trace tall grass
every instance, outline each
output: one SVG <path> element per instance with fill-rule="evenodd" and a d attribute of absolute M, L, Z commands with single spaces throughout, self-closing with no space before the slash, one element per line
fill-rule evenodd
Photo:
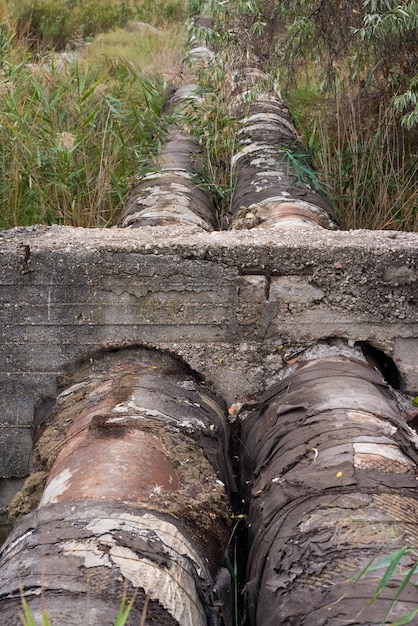
<path fill-rule="evenodd" d="M 234 184 L 231 168 L 231 158 L 236 146 L 236 137 L 239 126 L 237 121 L 231 114 L 230 108 L 231 90 L 231 78 L 224 70 L 222 58 L 214 60 L 201 69 L 199 79 L 203 97 L 201 101 L 190 100 L 186 113 L 187 121 L 191 133 L 197 137 L 203 153 L 202 186 L 211 197 L 214 205 L 219 229 L 227 225 L 226 221 L 229 211 Z"/>
<path fill-rule="evenodd" d="M 187 13 L 187 0 L 85 0 L 75 3 L 71 0 L 0 0 L 0 194 L 0 228 L 37 222 L 70 224 L 81 226 L 105 226 L 113 223 L 126 191 L 143 170 L 144 161 L 158 146 L 164 129 L 159 118 L 167 83 L 175 81 L 185 35 L 181 25 Z M 310 62 L 301 78 L 292 73 L 290 88 L 284 89 L 285 99 L 295 117 L 300 132 L 314 159 L 320 178 L 334 204 L 343 229 L 356 228 L 414 230 L 418 229 L 418 138 L 402 126 L 391 104 L 368 106 L 365 84 L 354 85 L 340 76 L 350 75 L 343 67 L 332 88 L 320 89 L 319 68 Z M 206 152 L 206 185 L 219 207 L 220 218 L 227 213 L 233 184 L 230 177 L 230 157 L 235 144 L 236 124 L 228 112 L 228 91 L 221 65 L 213 63 L 202 72 L 201 83 L 207 95 L 203 104 L 189 111 L 189 124 L 198 136 Z M 28 45 L 34 42 L 47 48 L 68 46 L 111 25 L 113 30 L 96 38 L 76 53 L 80 62 L 54 60 Z M 52 33 L 58 23 L 61 40 L 55 40 Z M 150 22 L 150 27 L 142 24 L 131 19 Z"/>
<path fill-rule="evenodd" d="M 38 46 L 62 49 L 72 40 L 82 40 L 87 36 L 93 36 L 114 27 L 123 26 L 132 16 L 132 9 L 128 0 L 101 0 L 98 8 L 96 0 L 83 0 L 83 2 L 77 2 L 61 0 L 23 0 L 18 4 L 13 2 L 12 16 L 16 16 L 16 28 L 19 36 L 28 40 L 34 46 Z"/>
<path fill-rule="evenodd" d="M 133 5 L 134 19 L 139 20 L 159 26 L 169 23 L 182 23 L 186 18 L 189 11 L 189 4 L 188 0 L 132 0 L 131 3 Z"/>
<path fill-rule="evenodd" d="M 0 208 L 0 228 L 37 223 L 57 223 L 89 227 L 106 226 L 114 223 L 127 191 L 143 172 L 146 161 L 158 148 L 166 126 L 160 115 L 166 95 L 167 83 L 177 71 L 185 39 L 184 30 L 175 20 L 184 18 L 187 1 L 107 0 L 75 2 L 71 0 L 0 0 Z M 58 55 L 52 50 L 68 46 L 98 32 L 102 33 L 78 50 Z M 127 19 L 145 19 L 155 25 L 138 24 Z M 112 31 L 102 34 L 111 27 Z"/>
<path fill-rule="evenodd" d="M 27 52 L 13 43 L 13 35 L 4 26 L 0 30 L 0 140 L 2 147 L 0 158 L 0 228 L 39 223 L 55 222 L 81 226 L 105 226 L 113 223 L 116 212 L 145 159 L 155 147 L 155 129 L 161 126 L 159 119 L 165 96 L 165 85 L 162 79 L 147 80 L 142 77 L 136 67 L 127 60 L 119 60 L 115 72 L 101 71 L 79 63 L 73 59 L 66 61 L 47 57 L 42 64 L 30 64 Z"/>
<path fill-rule="evenodd" d="M 107 33 L 99 35 L 88 45 L 81 47 L 78 51 L 79 58 L 86 61 L 92 66 L 99 68 L 105 72 L 108 80 L 117 75 L 119 66 L 124 66 L 127 61 L 138 69 L 142 77 L 154 80 L 156 73 L 168 81 L 177 80 L 180 64 L 180 60 L 184 53 L 186 42 L 186 29 L 172 24 L 157 28 L 142 22 L 130 22 L 122 29 L 115 29 Z"/>
<path fill-rule="evenodd" d="M 411 140 L 411 134 L 400 124 L 400 117 L 390 104 L 383 105 L 375 101 L 367 103 L 361 88 L 342 80 L 333 93 L 324 93 L 314 81 L 305 82 L 301 80 L 286 92 L 286 99 L 295 117 L 299 129 L 311 151 L 318 171 L 337 212 L 342 229 L 386 229 L 414 231 L 418 229 L 418 156 Z"/>
<path fill-rule="evenodd" d="M 185 20 L 187 8 L 187 0 L 86 0 L 81 1 L 67 0 L 12 0 L 8 5 L 9 16 L 15 22 L 17 35 L 29 42 L 33 48 L 45 48 L 63 50 L 66 46 L 70 46 L 109 30 L 119 27 L 124 27 L 129 21 L 140 20 L 160 26 L 164 24 Z"/>
<path fill-rule="evenodd" d="M 317 160 L 318 166 L 332 186 L 332 194 L 343 228 L 393 229 L 398 230 L 416 230 L 418 226 L 418 162 L 417 155 L 412 154 L 405 129 L 401 126 L 392 106 L 379 106 L 374 114 L 365 120 L 360 119 L 359 108 L 349 95 L 345 105 L 337 97 L 336 104 L 336 128 L 332 129 L 322 119 L 319 127 L 321 148 L 317 152 Z"/>

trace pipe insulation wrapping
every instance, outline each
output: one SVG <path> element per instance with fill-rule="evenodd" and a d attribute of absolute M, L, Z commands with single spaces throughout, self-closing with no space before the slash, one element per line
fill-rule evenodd
<path fill-rule="evenodd" d="M 93 624 L 113 624 L 125 585 L 131 594 L 137 593 L 130 623 L 134 624 L 147 602 L 147 618 L 161 625 L 204 626 L 209 623 L 229 624 L 227 620 L 215 622 L 221 614 L 228 615 L 229 607 L 219 602 L 214 590 L 216 578 L 221 570 L 230 530 L 228 495 L 235 487 L 228 456 L 228 435 L 225 406 L 186 366 L 170 356 L 151 350 L 138 348 L 109 353 L 80 367 L 67 381 L 53 405 L 39 413 L 34 458 L 35 470 L 49 476 L 37 509 L 22 517 L 5 544 L 0 556 L 0 607 L 3 625 L 14 624 L 22 587 L 24 596 L 34 614 L 40 616 L 44 605 L 52 623 L 62 626 L 84 622 L 86 614 Z"/>
<path fill-rule="evenodd" d="M 250 550 L 247 577 L 248 604 L 251 624 L 309 626 L 347 624 L 361 615 L 361 624 L 380 624 L 393 594 L 392 584 L 402 581 L 402 569 L 395 572 L 391 583 L 370 607 L 369 603 L 385 570 L 369 571 L 354 587 L 352 578 L 368 565 L 371 559 L 390 554 L 406 544 L 418 549 L 417 436 L 403 418 L 395 395 L 374 365 L 369 363 L 358 348 L 351 349 L 342 344 L 339 348 L 328 346 L 315 347 L 313 356 L 300 355 L 290 367 L 281 372 L 280 380 L 266 391 L 258 407 L 243 420 L 244 482 L 248 490 Z M 416 591 L 414 585 L 408 585 L 391 613 L 391 620 L 406 614 L 416 606 Z M 414 562 L 413 555 L 406 555 L 402 565 L 405 569 Z"/>

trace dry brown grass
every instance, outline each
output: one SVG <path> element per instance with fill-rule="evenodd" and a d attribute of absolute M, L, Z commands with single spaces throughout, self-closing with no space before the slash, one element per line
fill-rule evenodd
<path fill-rule="evenodd" d="M 297 81 L 285 91 L 285 99 L 293 113 L 299 130 L 306 144 L 312 152 L 317 170 L 334 205 L 343 229 L 384 229 L 416 231 L 418 227 L 418 160 L 411 134 L 400 124 L 400 116 L 395 112 L 391 102 L 382 105 L 377 96 L 366 97 L 360 84 L 356 85 L 341 77 L 334 93 L 321 91 L 315 79 L 316 73 L 315 66 L 309 65 L 305 76 L 297 77 Z"/>
<path fill-rule="evenodd" d="M 342 99 L 337 95 L 335 102 L 335 123 L 323 117 L 319 122 L 320 140 L 320 147 L 317 153 L 318 166 L 331 186 L 331 192 L 343 228 L 347 229 L 366 228 L 371 229 L 418 230 L 418 159 L 411 152 L 408 133 L 400 124 L 399 116 L 395 112 L 392 105 L 377 105 L 375 113 L 364 116 L 361 110 L 362 103 L 347 88 Z"/>

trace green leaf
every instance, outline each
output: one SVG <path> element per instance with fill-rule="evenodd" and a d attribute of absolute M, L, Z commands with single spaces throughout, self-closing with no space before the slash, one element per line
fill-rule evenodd
<path fill-rule="evenodd" d="M 418 614 L 418 608 L 399 619 L 394 622 L 391 623 L 391 626 L 402 626 L 411 622 Z"/>
<path fill-rule="evenodd" d="M 398 557 L 399 553 L 401 553 L 400 558 L 401 558 L 406 554 L 410 553 L 410 548 L 403 547 L 398 552 L 390 554 L 375 562 L 373 561 L 363 570 L 363 574 L 370 571 L 374 571 L 382 567 L 387 567 L 392 563 L 393 559 Z"/>
<path fill-rule="evenodd" d="M 19 616 L 23 625 L 24 626 L 36 626 L 36 624 L 30 612 L 27 604 L 25 600 L 22 600 L 23 610 L 24 610 L 24 614 L 22 614 L 19 610 Z"/>
<path fill-rule="evenodd" d="M 392 555 L 392 559 L 387 568 L 385 573 L 380 582 L 370 603 L 371 604 L 379 596 L 382 591 L 386 586 L 404 555 L 408 554 L 410 552 L 410 548 L 404 547 L 397 552 Z"/>
<path fill-rule="evenodd" d="M 390 614 L 398 599 L 403 591 L 410 581 L 412 577 L 418 568 L 418 564 L 417 564 L 409 570 L 406 574 L 397 590 L 393 599 L 391 602 L 384 619 L 386 620 Z"/>

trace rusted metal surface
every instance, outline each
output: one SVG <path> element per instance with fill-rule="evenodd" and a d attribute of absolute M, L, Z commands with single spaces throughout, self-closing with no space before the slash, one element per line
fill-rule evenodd
<path fill-rule="evenodd" d="M 280 374 L 281 380 L 264 394 L 259 407 L 244 419 L 242 436 L 244 448 L 244 482 L 248 482 L 250 548 L 247 589 L 251 624 L 313 626 L 350 623 L 361 613 L 361 624 L 381 624 L 394 590 L 388 587 L 371 607 L 365 607 L 376 590 L 382 570 L 371 571 L 353 588 L 349 580 L 367 565 L 372 558 L 392 553 L 405 544 L 418 549 L 417 438 L 403 418 L 401 406 L 379 371 L 365 359 L 359 349 L 351 350 L 340 343 L 339 347 L 323 345 L 321 350 L 306 360 L 303 353 L 297 356 L 291 366 Z M 416 590 L 412 585 L 405 590 L 391 616 L 393 620 L 416 607 Z M 402 582 L 402 569 L 394 573 L 393 584 Z M 408 567 L 414 559 L 407 555 L 401 567 Z"/>
<path fill-rule="evenodd" d="M 138 597 L 133 615 L 138 616 L 148 598 L 148 618 L 161 625 L 206 626 L 208 619 L 218 620 L 228 609 L 215 600 L 215 580 L 222 566 L 223 553 L 229 538 L 229 517 L 228 494 L 235 487 L 228 457 L 228 430 L 225 404 L 200 383 L 187 367 L 174 358 L 159 352 L 140 348 L 107 354 L 80 367 L 45 412 L 39 411 L 42 421 L 37 424 L 38 436 L 33 461 L 38 472 L 51 468 L 39 508 L 17 525 L 0 555 L 0 570 L 4 579 L 0 589 L 0 610 L 6 624 L 12 624 L 15 599 L 19 597 L 19 580 L 10 573 L 16 571 L 29 591 L 24 595 L 32 610 L 39 611 L 38 596 L 42 595 L 53 623 L 58 614 L 57 603 L 72 606 L 74 615 L 81 615 L 89 601 L 100 613 L 100 620 L 87 623 L 114 624 L 112 610 L 102 612 L 102 597 L 109 593 L 109 608 L 119 606 L 124 581 Z M 58 622 L 63 626 L 75 623 L 69 615 Z M 65 569 L 65 582 L 60 577 L 60 567 Z"/>
<path fill-rule="evenodd" d="M 167 459 L 164 445 L 151 433 L 119 429 L 109 433 L 105 424 L 96 422 L 80 432 L 69 441 L 52 469 L 40 505 L 69 500 L 82 500 L 86 499 L 133 502 L 148 501 L 156 491 L 175 491 L 179 489 L 179 477 L 173 466 Z"/>

